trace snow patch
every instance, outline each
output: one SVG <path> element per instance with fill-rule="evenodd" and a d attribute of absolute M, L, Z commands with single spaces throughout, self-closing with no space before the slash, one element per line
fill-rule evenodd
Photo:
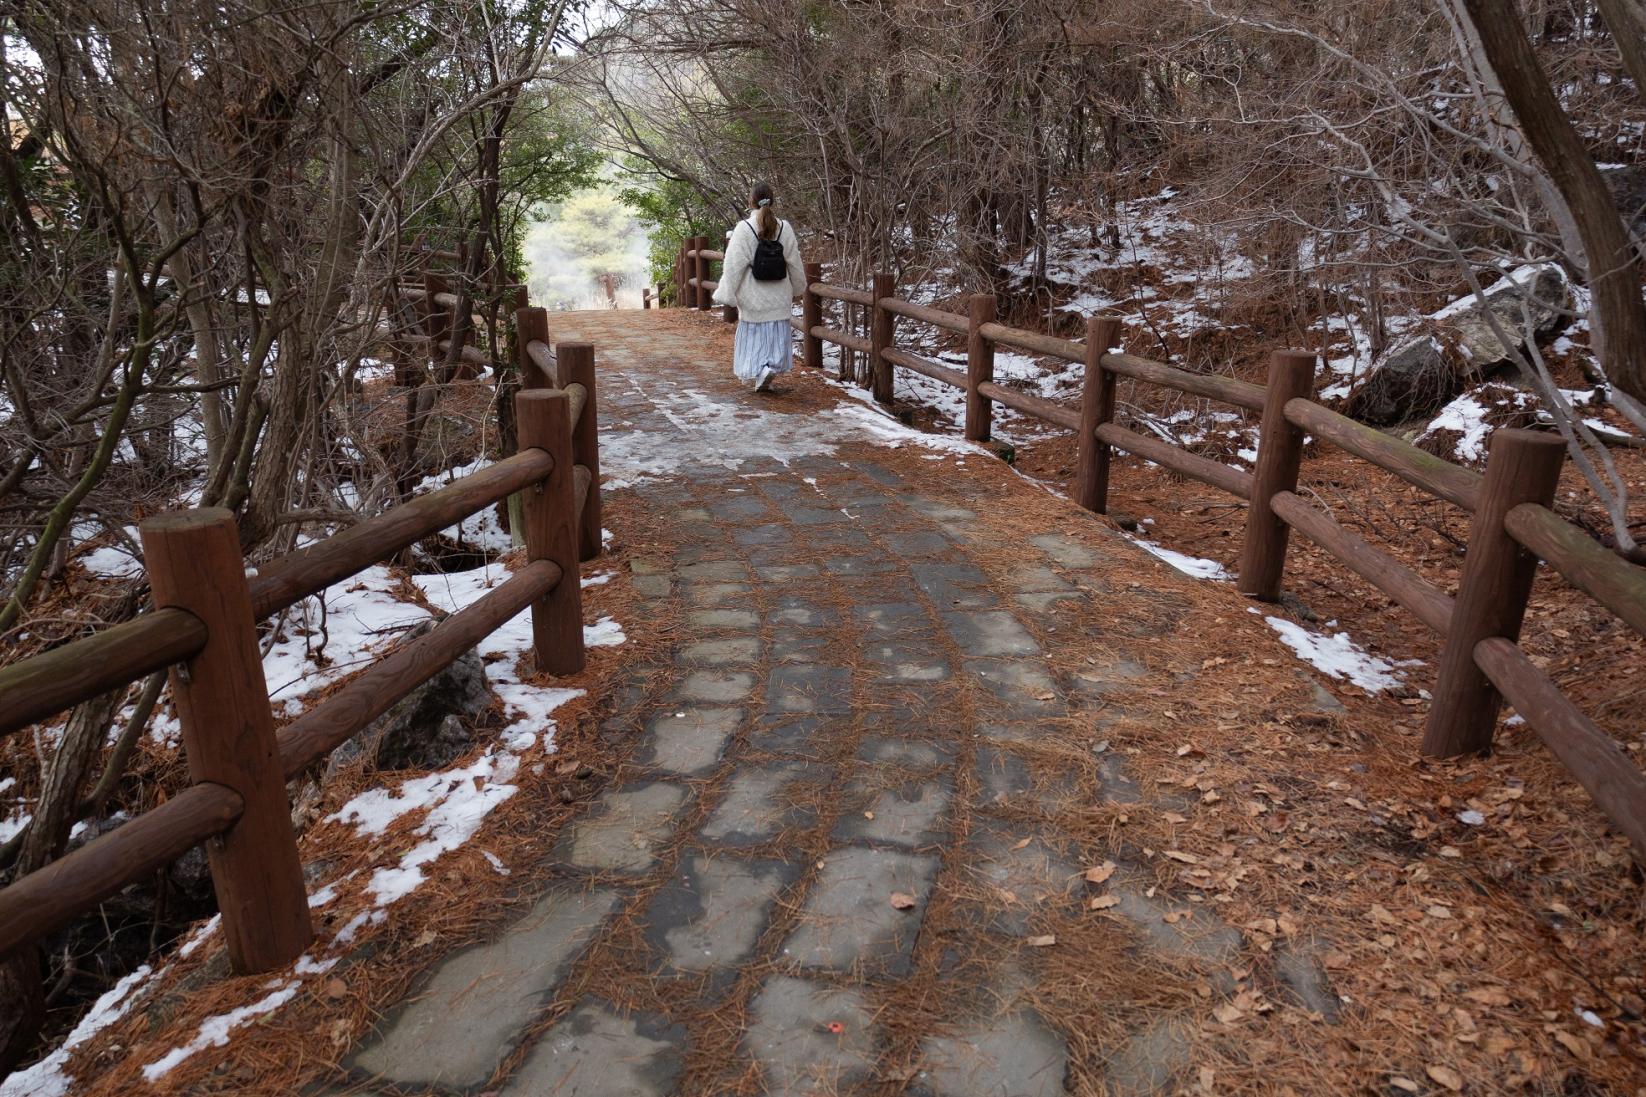
<path fill-rule="evenodd" d="M 1281 639 L 1298 657 L 1334 679 L 1346 680 L 1371 694 L 1399 686 L 1403 683 L 1396 667 L 1418 665 L 1420 661 L 1406 661 L 1397 664 L 1370 654 L 1354 644 L 1348 633 L 1322 634 L 1313 633 L 1284 618 L 1267 616 L 1263 619 L 1278 633 Z"/>
<path fill-rule="evenodd" d="M 0 1097 L 66 1097 L 74 1080 L 64 1070 L 73 1050 L 124 1016 L 139 996 L 141 985 L 152 974 L 152 968 L 145 963 L 121 979 L 98 999 L 59 1047 L 43 1059 L 27 1068 L 16 1071 L 0 1081 Z"/>
<path fill-rule="evenodd" d="M 1130 538 L 1135 544 L 1180 572 L 1193 578 L 1223 581 L 1233 578 L 1226 569 L 1215 561 L 1190 556 L 1140 538 Z"/>

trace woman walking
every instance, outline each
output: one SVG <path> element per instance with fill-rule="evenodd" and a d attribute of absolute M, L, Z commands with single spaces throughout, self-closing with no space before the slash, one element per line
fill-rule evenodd
<path fill-rule="evenodd" d="M 739 309 L 733 365 L 735 375 L 758 391 L 768 390 L 773 378 L 792 369 L 793 332 L 789 323 L 793 300 L 804 292 L 806 283 L 797 238 L 789 223 L 778 218 L 773 210 L 773 188 L 761 181 L 752 188 L 749 218 L 738 223 L 728 239 L 721 277 L 713 296 L 714 303 Z"/>

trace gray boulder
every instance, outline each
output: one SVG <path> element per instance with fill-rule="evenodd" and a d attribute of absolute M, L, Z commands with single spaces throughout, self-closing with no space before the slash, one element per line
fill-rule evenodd
<path fill-rule="evenodd" d="M 1486 289 L 1484 305 L 1467 295 L 1426 318 L 1422 333 L 1391 349 L 1365 376 L 1347 398 L 1346 414 L 1374 425 L 1386 425 L 1433 414 L 1460 393 L 1466 385 L 1482 379 L 1510 361 L 1522 345 L 1528 329 L 1537 337 L 1558 329 L 1570 315 L 1571 297 L 1565 274 L 1553 263 L 1520 269 Z M 1499 338 L 1493 320 L 1509 341 Z"/>
<path fill-rule="evenodd" d="M 1633 233 L 1638 237 L 1646 238 L 1646 171 L 1636 165 L 1613 164 L 1600 167 L 1601 175 L 1611 192 L 1618 211 Z"/>
<path fill-rule="evenodd" d="M 471 649 L 402 699 L 384 715 L 332 752 L 327 768 L 328 775 L 364 756 L 375 769 L 433 769 L 449 764 L 472 746 L 475 738 L 468 725 L 491 705 L 491 694 L 485 669 L 478 652 Z M 432 622 L 424 622 L 407 639 L 423 634 L 432 628 Z"/>

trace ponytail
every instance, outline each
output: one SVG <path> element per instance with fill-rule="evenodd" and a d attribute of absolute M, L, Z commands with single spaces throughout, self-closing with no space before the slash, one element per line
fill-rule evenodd
<path fill-rule="evenodd" d="M 775 239 L 780 231 L 780 223 L 772 207 L 774 198 L 771 186 L 764 182 L 757 182 L 752 190 L 750 205 L 756 212 L 756 219 L 755 223 L 757 234 L 760 238 L 768 240 Z"/>

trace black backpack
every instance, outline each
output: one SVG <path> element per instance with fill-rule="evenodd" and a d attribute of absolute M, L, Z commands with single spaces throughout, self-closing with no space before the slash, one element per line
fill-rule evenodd
<path fill-rule="evenodd" d="M 756 245 L 751 266 L 752 275 L 756 281 L 767 282 L 782 280 L 787 277 L 787 268 L 782 241 L 782 226 L 780 222 L 777 238 L 768 240 L 761 237 L 752 222 L 745 222 L 755 234 Z"/>

